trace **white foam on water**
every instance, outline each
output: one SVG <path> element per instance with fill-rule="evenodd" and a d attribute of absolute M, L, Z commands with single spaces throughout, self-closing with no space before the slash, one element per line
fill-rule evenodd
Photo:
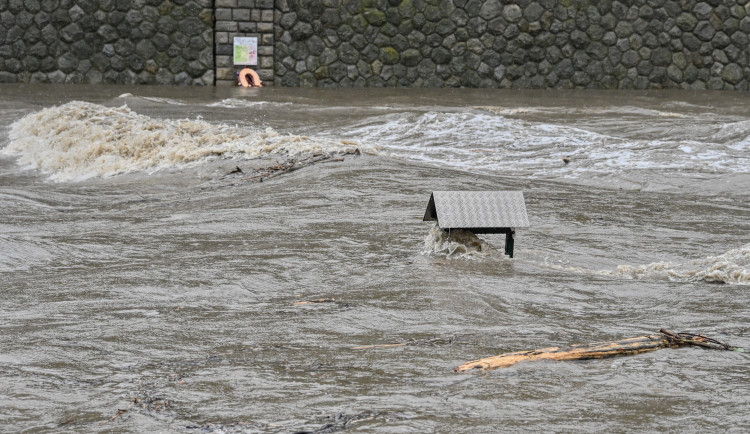
<path fill-rule="evenodd" d="M 597 179 L 602 176 L 622 176 L 634 171 L 650 170 L 653 182 L 666 173 L 729 174 L 750 172 L 750 156 L 745 152 L 750 135 L 750 121 L 724 126 L 700 126 L 701 137 L 687 132 L 678 124 L 659 139 L 640 139 L 603 134 L 584 129 L 554 123 L 554 109 L 534 108 L 494 109 L 483 107 L 479 110 L 455 111 L 408 111 L 371 116 L 339 130 L 334 134 L 382 148 L 390 156 L 471 170 L 482 170 L 548 178 Z M 632 109 L 624 114 L 647 122 L 659 118 L 683 118 L 682 114 L 664 111 Z M 507 117 L 531 112 L 549 114 L 550 122 L 539 122 Z M 693 124 L 689 119 L 679 122 Z"/>
<path fill-rule="evenodd" d="M 170 105 L 186 105 L 185 103 L 174 99 L 161 97 L 154 97 L 143 96 L 139 97 L 141 98 L 148 101 L 159 103 Z"/>
<path fill-rule="evenodd" d="M 492 169 L 514 167 L 530 169 L 557 166 L 561 164 L 563 156 L 574 154 L 586 143 L 601 142 L 602 136 L 573 128 L 531 123 L 501 117 L 493 114 L 472 112 L 449 113 L 432 111 L 424 113 L 415 112 L 395 113 L 372 116 L 338 133 L 374 145 L 379 145 L 393 156 L 468 168 Z"/>
<path fill-rule="evenodd" d="M 248 100 L 244 99 L 230 98 L 226 98 L 221 101 L 207 104 L 208 107 L 238 108 L 249 108 L 265 106 L 290 106 L 293 104 L 290 102 L 280 102 L 258 101 Z"/>
<path fill-rule="evenodd" d="M 621 265 L 613 270 L 601 270 L 595 271 L 582 268 L 565 268 L 565 270 L 587 274 L 621 277 L 632 279 L 646 279 L 680 281 L 701 281 L 739 285 L 750 285 L 750 244 L 731 250 L 717 256 L 712 256 L 694 260 L 681 262 L 657 262 L 649 264 L 636 266 L 626 265 Z"/>
<path fill-rule="evenodd" d="M 502 254 L 471 232 L 458 229 L 459 230 L 444 231 L 438 225 L 434 225 L 424 239 L 424 247 L 421 254 L 427 255 L 442 256 L 450 258 L 454 258 L 475 259 L 493 257 Z"/>
<path fill-rule="evenodd" d="M 603 107 L 565 107 L 565 114 L 574 113 L 578 115 L 591 116 L 614 115 L 620 115 L 624 112 L 635 114 L 657 117 L 678 118 L 686 117 L 686 115 L 676 112 L 644 108 L 632 106 L 626 106 L 613 108 Z M 530 106 L 513 108 L 493 106 L 477 106 L 474 108 L 487 111 L 504 116 L 514 116 L 532 114 L 542 114 L 554 116 L 559 113 L 559 107 L 546 107 L 538 106 L 534 107 Z"/>
<path fill-rule="evenodd" d="M 26 116 L 12 124 L 9 136 L 10 142 L 2 151 L 17 158 L 20 165 L 40 170 L 55 181 L 73 181 L 139 171 L 152 171 L 191 164 L 218 157 L 248 159 L 277 154 L 293 157 L 318 153 L 349 152 L 359 147 L 356 142 L 291 135 L 283 135 L 270 128 L 263 129 L 213 124 L 198 119 L 190 120 L 157 119 L 135 113 L 126 106 L 110 107 L 84 102 L 75 101 L 63 105 L 44 109 Z"/>

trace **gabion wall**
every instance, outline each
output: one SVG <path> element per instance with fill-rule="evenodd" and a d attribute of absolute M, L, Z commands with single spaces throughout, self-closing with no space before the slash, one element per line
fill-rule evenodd
<path fill-rule="evenodd" d="M 213 39 L 213 15 L 212 0 L 0 0 L 0 82 L 105 83 L 132 84 L 214 84 Z"/>
<path fill-rule="evenodd" d="M 658 88 L 733 89 L 747 90 L 749 77 L 750 4 L 742 0 L 622 0 L 536 0 L 276 0 L 275 69 L 277 86 L 363 86 L 549 88 L 592 88 L 639 89 Z"/>

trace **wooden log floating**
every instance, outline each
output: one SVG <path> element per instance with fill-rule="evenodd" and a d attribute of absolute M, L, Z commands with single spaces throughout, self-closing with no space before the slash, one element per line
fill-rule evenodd
<path fill-rule="evenodd" d="M 463 372 L 475 369 L 490 370 L 511 366 L 519 362 L 541 360 L 576 360 L 597 359 L 618 356 L 639 354 L 665 348 L 675 348 L 694 345 L 713 349 L 728 350 L 741 350 L 702 335 L 687 333 L 675 333 L 662 329 L 659 334 L 641 336 L 617 341 L 575 345 L 564 347 L 552 347 L 526 351 L 513 352 L 466 362 L 455 368 L 454 372 Z"/>

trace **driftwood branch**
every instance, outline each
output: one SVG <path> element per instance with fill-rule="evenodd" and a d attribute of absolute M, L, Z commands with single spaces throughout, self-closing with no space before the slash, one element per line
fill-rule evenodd
<path fill-rule="evenodd" d="M 279 162 L 275 165 L 258 170 L 257 174 L 250 176 L 242 177 L 243 180 L 262 182 L 280 175 L 287 173 L 321 162 L 339 162 L 344 160 L 344 156 L 349 155 L 361 155 L 359 148 L 352 151 L 323 154 L 314 154 L 308 157 L 299 160 L 291 159 L 283 162 Z M 242 173 L 236 170 L 231 173 Z"/>
<path fill-rule="evenodd" d="M 643 353 L 665 348 L 675 348 L 687 346 L 699 346 L 713 349 L 728 350 L 739 350 L 731 346 L 705 336 L 688 333 L 675 333 L 662 329 L 659 334 L 641 336 L 617 341 L 575 345 L 567 347 L 552 347 L 526 351 L 513 352 L 491 357 L 484 358 L 464 363 L 455 368 L 455 372 L 463 372 L 475 369 L 486 370 L 508 367 L 523 361 L 548 360 L 576 360 L 595 359 L 626 355 L 631 355 Z"/>

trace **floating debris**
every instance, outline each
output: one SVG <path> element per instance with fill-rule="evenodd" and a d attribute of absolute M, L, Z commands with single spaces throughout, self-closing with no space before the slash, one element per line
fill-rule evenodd
<path fill-rule="evenodd" d="M 323 162 L 337 162 L 344 161 L 344 156 L 349 155 L 353 155 L 357 156 L 362 155 L 358 147 L 352 151 L 345 151 L 320 154 L 314 154 L 308 157 L 300 159 L 291 158 L 282 162 L 278 162 L 274 165 L 255 170 L 256 174 L 242 178 L 244 180 L 262 182 L 280 175 L 309 166 L 316 163 Z"/>
<path fill-rule="evenodd" d="M 626 355 L 633 355 L 665 348 L 676 348 L 688 346 L 699 346 L 712 349 L 737 351 L 744 352 L 742 348 L 737 348 L 703 335 L 684 332 L 680 333 L 675 333 L 661 328 L 660 334 L 642 336 L 611 342 L 573 345 L 569 347 L 551 347 L 527 351 L 513 352 L 467 362 L 454 369 L 455 372 L 463 372 L 475 369 L 484 370 L 493 370 L 499 368 L 508 367 L 523 361 L 548 360 L 578 360 L 595 359 Z"/>

